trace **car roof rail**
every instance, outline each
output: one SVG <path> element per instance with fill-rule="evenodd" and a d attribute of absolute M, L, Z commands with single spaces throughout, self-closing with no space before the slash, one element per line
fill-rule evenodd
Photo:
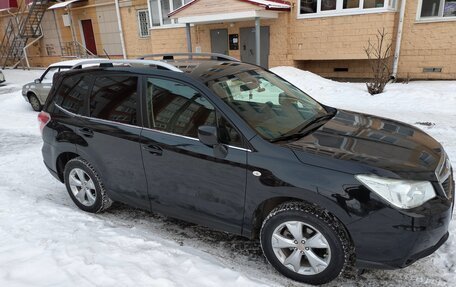
<path fill-rule="evenodd" d="M 70 69 L 82 68 L 82 65 L 87 65 L 100 64 L 99 67 L 112 67 L 116 64 L 122 64 L 129 65 L 133 67 L 138 66 L 155 66 L 160 69 L 160 68 L 172 71 L 179 72 L 183 72 L 182 70 L 172 65 L 162 61 L 154 60 L 147 60 L 131 59 L 121 60 L 99 59 L 92 60 L 85 60 L 75 64 Z"/>
<path fill-rule="evenodd" d="M 145 60 L 143 59 L 148 58 L 152 58 L 161 57 L 163 61 L 171 61 L 175 60 L 175 57 L 188 57 L 186 58 L 191 59 L 194 57 L 207 57 L 213 60 L 222 61 L 231 61 L 240 62 L 240 60 L 236 58 L 222 54 L 218 53 L 163 53 L 159 54 L 148 54 L 144 55 L 137 59 Z"/>

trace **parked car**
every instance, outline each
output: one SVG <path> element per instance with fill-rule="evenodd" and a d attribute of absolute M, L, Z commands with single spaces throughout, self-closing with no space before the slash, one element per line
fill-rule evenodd
<path fill-rule="evenodd" d="M 331 107 L 321 104 L 284 79 L 261 67 L 221 58 L 197 58 L 194 54 L 191 59 L 171 59 L 167 62 L 152 61 L 156 68 L 121 67 L 84 69 L 59 73 L 43 112 L 38 115 L 44 143 L 42 150 L 45 165 L 53 176 L 66 185 L 70 197 L 79 208 L 87 212 L 97 213 L 106 210 L 115 201 L 254 239 L 259 238 L 265 257 L 278 271 L 291 279 L 312 284 L 321 284 L 334 280 L 346 267 L 354 265 L 359 268 L 402 268 L 434 252 L 447 240 L 454 199 L 454 183 L 450 162 L 441 144 L 422 131 L 410 125 L 393 120 Z"/>
<path fill-rule="evenodd" d="M 0 69 L 0 83 L 2 83 L 6 81 L 5 77 L 4 76 L 4 75 Z"/>
<path fill-rule="evenodd" d="M 25 100 L 31 104 L 32 108 L 36 111 L 41 111 L 42 108 L 47 98 L 53 82 L 53 77 L 55 73 L 69 70 L 73 67 L 78 68 L 82 68 L 87 61 L 92 61 L 95 59 L 76 59 L 78 60 L 73 60 L 58 62 L 50 65 L 41 76 L 40 78 L 34 80 L 34 82 L 28 83 L 23 86 L 22 90 L 22 94 Z"/>

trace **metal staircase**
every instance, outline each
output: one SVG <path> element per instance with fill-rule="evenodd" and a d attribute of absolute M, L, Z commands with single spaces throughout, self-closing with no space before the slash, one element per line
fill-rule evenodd
<path fill-rule="evenodd" d="M 0 46 L 0 65 L 4 68 L 9 64 L 13 66 L 13 68 L 18 66 L 24 59 L 24 50 L 29 40 L 40 37 L 42 33 L 40 25 L 50 1 L 51 0 L 34 0 L 28 5 L 23 1 L 15 14 L 8 22 L 7 28 L 6 30 Z"/>

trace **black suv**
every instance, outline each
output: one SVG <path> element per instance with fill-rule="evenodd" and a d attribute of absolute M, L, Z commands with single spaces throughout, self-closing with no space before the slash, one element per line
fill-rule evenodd
<path fill-rule="evenodd" d="M 143 66 L 109 66 L 76 70 L 56 74 L 53 88 L 43 111 L 39 115 L 44 143 L 42 150 L 45 165 L 56 178 L 65 184 L 71 198 L 81 210 L 96 213 L 105 210 L 115 201 L 255 239 L 259 238 L 266 258 L 279 272 L 292 279 L 312 284 L 321 284 L 333 280 L 348 266 L 354 265 L 360 268 L 402 268 L 435 251 L 446 241 L 453 207 L 454 184 L 450 162 L 441 145 L 422 131 L 404 123 L 370 115 L 335 109 L 319 103 L 282 78 L 260 67 L 212 55 L 207 58 L 194 55 L 181 59 L 167 56 L 167 61 L 145 61 Z"/>

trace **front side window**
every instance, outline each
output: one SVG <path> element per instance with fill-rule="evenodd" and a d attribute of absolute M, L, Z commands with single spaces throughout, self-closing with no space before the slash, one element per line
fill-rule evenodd
<path fill-rule="evenodd" d="M 213 105 L 195 89 L 179 82 L 154 78 L 149 78 L 147 81 L 146 105 L 147 103 L 147 118 L 149 127 L 158 130 L 185 136 L 194 138 L 198 138 L 198 127 L 206 125 L 219 127 L 219 135 L 221 143 L 237 146 L 242 146 L 241 136 L 228 120 L 215 110 Z"/>
<path fill-rule="evenodd" d="M 197 131 L 198 127 L 204 125 L 216 126 L 216 117 L 215 110 L 212 104 L 205 99 L 198 91 L 186 85 L 174 81 L 152 78 L 147 79 L 147 101 L 148 121 L 151 128 L 194 138 L 198 138 Z"/>
<path fill-rule="evenodd" d="M 419 11 L 420 18 L 439 18 L 456 17 L 456 0 L 421 0 L 421 5 L 420 7 L 421 11 Z"/>
<path fill-rule="evenodd" d="M 65 78 L 62 82 L 58 89 L 54 98 L 54 102 L 61 107 L 70 112 L 81 115 L 86 115 L 85 101 L 88 95 L 91 81 L 90 77 L 79 74 Z"/>
<path fill-rule="evenodd" d="M 59 71 L 59 67 L 52 67 L 48 69 L 46 73 L 42 76 L 41 83 L 52 83 L 53 78 L 54 74 L 58 72 Z"/>
<path fill-rule="evenodd" d="M 352 13 L 373 12 L 373 10 L 371 9 L 378 8 L 374 11 L 378 12 L 381 8 L 386 11 L 393 9 L 396 9 L 396 0 L 302 0 L 298 1 L 299 7 L 299 15 L 311 17 L 319 16 L 323 16 L 333 14 L 348 14 Z"/>
<path fill-rule="evenodd" d="M 138 78 L 129 76 L 102 76 L 95 79 L 90 99 L 90 116 L 96 118 L 108 120 L 131 125 L 137 125 L 137 88 Z"/>
<path fill-rule="evenodd" d="M 150 9 L 149 13 L 152 25 L 152 27 L 166 26 L 167 25 L 177 24 L 177 20 L 171 19 L 167 16 L 171 12 L 190 2 L 192 0 L 149 0 L 149 9 Z"/>
<path fill-rule="evenodd" d="M 321 105 L 304 93 L 292 85 L 273 74 L 264 70 L 257 69 L 242 72 L 213 80 L 208 83 L 209 88 L 223 100 L 249 124 L 259 135 L 268 140 L 273 141 L 296 132 L 298 133 L 309 124 L 318 118 L 329 114 Z"/>

